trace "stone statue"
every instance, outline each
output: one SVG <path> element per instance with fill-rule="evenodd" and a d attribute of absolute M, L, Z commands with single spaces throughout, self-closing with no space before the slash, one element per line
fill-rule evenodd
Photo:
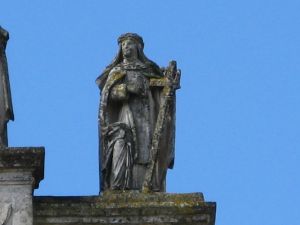
<path fill-rule="evenodd" d="M 96 80 L 101 92 L 101 97 L 99 111 L 99 121 L 100 169 L 101 191 L 106 190 L 128 190 L 165 191 L 165 181 L 167 169 L 173 167 L 174 159 L 175 127 L 175 90 L 179 88 L 180 71 L 177 71 L 176 62 L 171 62 L 169 67 L 162 69 L 157 65 L 146 57 L 143 52 L 144 44 L 142 37 L 133 33 L 127 33 L 120 36 L 118 40 L 119 48 L 117 55 L 113 61 Z"/>
<path fill-rule="evenodd" d="M 8 32 L 5 30 L 0 26 L 0 147 L 6 146 L 6 148 L 8 144 L 7 133 L 7 124 L 9 120 L 14 120 L 14 117 L 11 96 L 9 78 L 7 60 L 5 52 L 6 47 L 9 36 Z"/>

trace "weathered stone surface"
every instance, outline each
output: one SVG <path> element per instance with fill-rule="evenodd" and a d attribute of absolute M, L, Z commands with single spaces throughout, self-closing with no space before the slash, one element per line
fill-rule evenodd
<path fill-rule="evenodd" d="M 9 120 L 14 120 L 14 116 L 11 95 L 9 77 L 7 59 L 5 49 L 6 51 L 6 47 L 9 37 L 9 33 L 4 29 L 0 26 L 0 146 L 7 146 L 8 144 L 7 131 L 7 124 Z"/>
<path fill-rule="evenodd" d="M 70 225 L 89 224 L 99 225 L 118 224 L 137 224 L 141 225 L 146 224 L 185 224 L 183 225 L 193 224 L 214 225 L 215 217 L 216 204 L 211 202 L 204 202 L 203 197 L 201 193 L 183 194 L 170 194 L 160 193 L 144 194 L 132 191 L 128 192 L 108 192 L 101 196 L 73 197 L 34 197 L 34 225 L 61 225 L 66 224 Z"/>
<path fill-rule="evenodd" d="M 38 187 L 40 180 L 43 179 L 44 173 L 44 148 L 1 148 L 0 151 L 0 224 L 9 225 L 33 225 L 32 195 L 33 189 Z"/>
<path fill-rule="evenodd" d="M 5 170 L 6 171 L 31 171 L 34 179 L 34 188 L 38 188 L 40 182 L 44 177 L 44 158 L 45 156 L 44 151 L 44 147 L 2 147 L 0 150 L 0 173 Z"/>
<path fill-rule="evenodd" d="M 181 72 L 177 69 L 177 65 L 175 61 L 171 61 L 167 68 L 161 68 L 155 63 L 147 58 L 144 53 L 144 43 L 142 37 L 134 33 L 127 33 L 120 36 L 118 40 L 119 50 L 116 57 L 111 64 L 107 66 L 103 72 L 96 80 L 100 89 L 101 95 L 99 113 L 99 117 L 100 171 L 101 191 L 110 190 L 137 190 L 161 192 L 165 192 L 167 170 L 173 168 L 175 153 L 175 123 L 176 91 L 180 86 L 180 80 Z"/>

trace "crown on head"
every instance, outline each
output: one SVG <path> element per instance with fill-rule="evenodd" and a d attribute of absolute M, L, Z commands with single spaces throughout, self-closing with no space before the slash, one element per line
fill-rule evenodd
<path fill-rule="evenodd" d="M 144 43 L 142 37 L 135 33 L 124 33 L 126 34 L 122 34 L 118 39 L 118 44 L 122 43 L 125 40 L 129 38 L 134 40 L 138 43 L 141 44 L 142 48 L 144 47 Z"/>

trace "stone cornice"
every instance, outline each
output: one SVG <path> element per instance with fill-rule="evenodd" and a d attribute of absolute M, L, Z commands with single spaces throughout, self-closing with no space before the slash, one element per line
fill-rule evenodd
<path fill-rule="evenodd" d="M 34 188 L 38 188 L 40 182 L 44 177 L 44 165 L 45 151 L 44 147 L 2 147 L 0 150 L 0 171 L 31 171 L 34 179 Z"/>

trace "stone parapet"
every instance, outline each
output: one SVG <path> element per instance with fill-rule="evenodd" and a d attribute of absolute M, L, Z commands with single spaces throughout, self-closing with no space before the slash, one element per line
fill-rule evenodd
<path fill-rule="evenodd" d="M 146 194 L 132 191 L 128 192 L 106 192 L 102 195 L 98 196 L 74 197 L 34 197 L 33 205 L 34 207 L 34 225 L 61 225 L 65 224 L 72 225 L 87 224 L 92 225 L 101 225 L 120 224 L 125 225 L 136 224 L 140 225 L 153 224 L 159 225 L 163 224 L 200 225 L 214 225 L 215 219 L 216 204 L 213 202 L 205 202 L 201 193 L 181 194 L 174 194 L 158 193 Z"/>

